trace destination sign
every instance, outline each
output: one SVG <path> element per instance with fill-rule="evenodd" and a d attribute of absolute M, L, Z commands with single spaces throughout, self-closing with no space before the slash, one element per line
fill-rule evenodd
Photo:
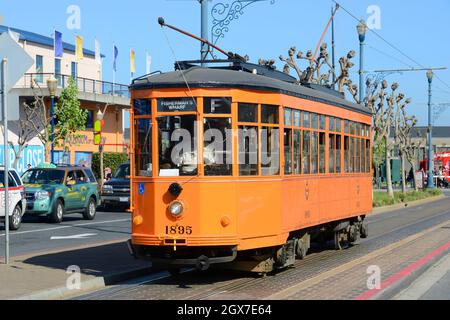
<path fill-rule="evenodd" d="M 158 112 L 193 112 L 197 111 L 196 104 L 196 100 L 192 98 L 166 98 L 162 99 L 158 99 L 157 102 L 157 106 Z"/>

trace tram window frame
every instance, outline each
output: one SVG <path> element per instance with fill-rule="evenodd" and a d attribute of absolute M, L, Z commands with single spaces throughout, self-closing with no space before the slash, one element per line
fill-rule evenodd
<path fill-rule="evenodd" d="M 226 117 L 210 116 L 208 117 L 204 117 L 203 124 L 203 172 L 204 176 L 232 176 L 233 172 L 232 159 L 233 159 L 232 150 L 233 150 L 232 143 L 232 134 L 230 134 L 232 129 L 232 117 Z M 207 129 L 219 130 L 220 135 L 222 140 L 222 145 L 217 149 L 215 148 L 220 141 L 216 141 L 217 136 L 210 140 L 205 140 Z M 207 147 L 213 146 L 213 156 L 208 154 Z M 214 125 L 214 121 L 219 125 L 212 128 L 210 122 Z M 225 126 L 221 122 L 221 121 L 225 121 Z M 222 152 L 222 156 L 218 155 L 218 153 Z M 210 163 L 206 163 L 208 159 Z M 211 134 L 215 135 L 212 131 Z"/>
<path fill-rule="evenodd" d="M 158 128 L 157 140 L 158 146 L 158 177 L 176 176 L 174 177 L 182 176 L 199 176 L 198 155 L 197 137 L 192 133 L 190 133 L 191 137 L 191 145 L 190 164 L 181 166 L 172 162 L 172 155 L 173 150 L 179 142 L 173 141 L 173 135 L 175 131 L 182 129 L 182 125 L 181 118 L 185 118 L 192 117 L 192 131 L 195 131 L 198 119 L 196 114 L 188 113 L 190 114 L 182 113 L 176 113 L 172 114 L 161 114 L 156 117 L 156 121 Z M 168 149 L 165 151 L 170 152 L 170 159 L 167 159 L 163 154 L 162 148 L 163 146 L 162 133 L 165 131 L 161 129 L 161 124 L 162 120 L 167 120 L 167 118 L 179 118 L 180 121 L 178 129 L 174 121 L 174 127 L 171 131 L 171 136 L 167 141 L 167 137 L 165 137 L 164 145 L 168 141 L 170 146 L 164 146 Z M 194 169 L 189 173 L 183 172 L 182 167 L 188 168 L 190 167 Z M 187 153 L 180 156 L 180 161 Z M 178 174 L 175 174 L 176 170 L 178 170 Z M 164 164 L 161 161 L 166 160 Z M 168 151 L 170 148 L 172 151 Z M 187 123 L 189 123 L 188 119 Z"/>
<path fill-rule="evenodd" d="M 332 174 L 336 173 L 336 167 L 335 163 L 336 159 L 336 134 L 334 133 L 329 133 L 329 161 L 329 173 Z"/>
<path fill-rule="evenodd" d="M 319 142 L 318 140 L 319 146 L 319 174 L 325 174 L 326 172 L 326 146 L 327 142 L 326 140 L 326 136 L 325 132 L 319 132 L 318 134 L 319 138 Z"/>
<path fill-rule="evenodd" d="M 294 170 L 293 169 L 294 166 L 293 161 L 293 129 L 291 128 L 284 128 L 284 135 L 283 139 L 284 143 L 283 142 L 284 152 L 284 174 L 287 175 L 292 175 Z"/>
<path fill-rule="evenodd" d="M 300 129 L 294 128 L 293 133 L 293 141 L 294 149 L 293 156 L 294 160 L 293 162 L 294 174 L 297 175 L 301 175 L 302 173 L 302 132 Z"/>
<path fill-rule="evenodd" d="M 260 120 L 261 118 L 261 123 L 264 124 L 279 125 L 280 121 L 280 117 L 279 113 L 280 107 L 277 105 L 261 104 L 261 115 Z"/>
<path fill-rule="evenodd" d="M 302 126 L 302 112 L 299 110 L 294 110 L 293 113 L 293 117 L 294 119 L 293 123 L 294 127 L 298 127 L 298 128 Z"/>
<path fill-rule="evenodd" d="M 230 97 L 204 97 L 203 100 L 203 113 L 206 115 L 230 115 L 232 112 L 232 98 Z M 219 102 L 224 103 L 224 105 L 213 105 L 214 100 L 216 102 L 221 101 Z M 218 112 L 216 112 L 216 108 L 221 110 Z"/>
<path fill-rule="evenodd" d="M 280 141 L 280 130 L 278 126 L 270 126 L 264 125 L 260 127 L 260 145 L 261 143 L 260 152 L 260 172 L 262 176 L 279 176 L 281 171 L 280 154 L 281 150 Z M 263 163 L 263 150 L 266 150 L 267 154 L 271 153 L 267 157 L 271 159 L 270 163 Z M 265 130 L 267 130 L 267 145 L 263 147 L 263 141 L 262 136 Z M 276 143 L 275 144 L 275 150 L 272 150 L 272 142 Z M 277 133 L 274 139 L 272 138 L 273 132 Z M 273 160 L 273 159 L 275 159 L 275 164 Z M 275 151 L 274 153 L 271 151 Z"/>
<path fill-rule="evenodd" d="M 238 103 L 238 113 L 237 118 L 238 116 L 238 122 L 243 123 L 248 123 L 257 124 L 259 119 L 259 109 L 258 104 L 252 103 L 245 103 L 242 102 Z M 245 117 L 245 115 L 250 115 L 253 117 Z M 252 109 L 254 110 L 249 110 Z"/>
<path fill-rule="evenodd" d="M 292 114 L 293 116 L 293 110 L 289 108 L 284 108 L 284 125 L 287 126 L 292 126 L 293 124 L 293 119 Z"/>
<path fill-rule="evenodd" d="M 246 125 L 238 125 L 238 172 L 239 176 L 258 176 L 260 172 L 259 167 L 260 161 L 259 142 L 260 144 L 259 135 L 259 129 L 258 125 L 254 125 L 250 126 Z M 255 130 L 253 134 L 242 136 L 245 130 L 252 132 L 251 130 Z M 256 155 L 256 163 L 250 163 L 252 155 L 254 158 Z M 250 139 L 256 139 L 256 143 L 251 143 Z M 249 150 L 252 146 L 256 147 L 256 150 Z M 248 142 L 243 143 L 241 142 L 248 138 Z M 246 162 L 248 156 L 249 163 Z M 244 159 L 242 159 L 242 155 L 244 155 Z"/>
<path fill-rule="evenodd" d="M 147 99 L 134 99 L 133 102 L 133 109 L 134 115 L 135 117 L 142 116 L 151 116 L 152 114 L 152 99 L 145 98 Z M 139 105 L 140 103 L 144 103 L 145 101 L 145 105 L 143 106 Z"/>
<path fill-rule="evenodd" d="M 307 175 L 311 174 L 311 131 L 309 130 L 303 130 L 302 133 L 302 159 L 301 164 L 302 170 L 302 174 L 307 174 Z"/>
<path fill-rule="evenodd" d="M 135 175 L 142 177 L 152 177 L 153 175 L 153 119 L 147 117 L 134 118 L 134 127 L 133 129 L 135 137 Z M 141 120 L 143 122 L 148 122 L 149 126 L 148 130 L 146 132 L 143 144 L 139 143 L 140 142 L 139 129 Z M 144 142 L 148 142 L 148 148 L 146 153 L 143 153 L 139 150 L 142 150 L 146 143 Z M 148 163 L 144 164 L 147 158 Z"/>

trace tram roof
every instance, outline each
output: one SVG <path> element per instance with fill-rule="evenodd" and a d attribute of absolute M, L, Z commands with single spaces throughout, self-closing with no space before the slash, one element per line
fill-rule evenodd
<path fill-rule="evenodd" d="M 130 88 L 131 90 L 148 89 L 179 88 L 186 88 L 186 81 L 190 88 L 234 88 L 255 90 L 268 91 L 284 94 L 340 107 L 364 114 L 371 115 L 371 111 L 361 105 L 350 102 L 336 95 L 319 90 L 265 76 L 243 71 L 198 67 L 196 66 L 183 71 L 177 70 L 177 71 L 146 76 L 134 80 Z"/>

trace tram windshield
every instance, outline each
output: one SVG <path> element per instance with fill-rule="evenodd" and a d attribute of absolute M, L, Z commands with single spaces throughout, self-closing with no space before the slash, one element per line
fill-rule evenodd
<path fill-rule="evenodd" d="M 198 174 L 197 163 L 197 150 L 195 129 L 196 127 L 196 115 L 178 115 L 176 116 L 164 116 L 158 118 L 158 134 L 159 156 L 159 176 L 194 176 Z"/>

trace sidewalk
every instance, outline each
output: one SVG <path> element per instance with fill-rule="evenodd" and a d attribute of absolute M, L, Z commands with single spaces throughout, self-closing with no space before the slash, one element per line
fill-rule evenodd
<path fill-rule="evenodd" d="M 450 300 L 450 254 L 440 260 L 432 266 L 423 274 L 417 279 L 407 288 L 394 297 L 394 300 Z"/>
<path fill-rule="evenodd" d="M 87 246 L 23 256 L 13 257 L 10 265 L 0 265 L 0 300 L 11 299 L 22 299 L 45 300 L 63 299 L 79 295 L 89 290 L 100 289 L 109 284 L 148 274 L 152 265 L 148 262 L 135 260 L 128 252 L 126 241 L 102 243 L 92 246 Z M 66 273 L 68 266 L 78 266 L 81 270 L 81 290 L 69 290 L 66 284 L 72 273 Z"/>

